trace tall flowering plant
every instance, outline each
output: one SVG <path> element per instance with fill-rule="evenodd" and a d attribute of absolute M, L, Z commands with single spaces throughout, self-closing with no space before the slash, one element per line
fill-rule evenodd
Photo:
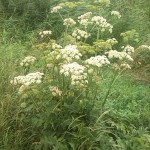
<path fill-rule="evenodd" d="M 116 140 L 117 136 L 114 134 L 115 138 L 113 138 L 111 129 L 107 128 L 106 120 L 102 118 L 110 112 L 105 108 L 114 83 L 124 70 L 131 69 L 130 63 L 133 63 L 132 53 L 134 53 L 134 48 L 130 45 L 125 45 L 118 51 L 113 46 L 119 42 L 114 38 L 101 39 L 103 32 L 113 33 L 113 27 L 106 19 L 101 16 L 95 15 L 91 12 L 88 12 L 80 16 L 75 20 L 71 18 L 66 18 L 64 19 L 60 12 L 64 8 L 61 6 L 57 6 L 51 9 L 51 13 L 58 13 L 63 20 L 63 24 L 66 28 L 63 35 L 64 41 L 58 40 L 59 41 L 51 40 L 43 46 L 44 51 L 41 51 L 42 57 L 37 58 L 32 56 L 27 56 L 20 64 L 24 70 L 22 74 L 12 79 L 10 83 L 18 88 L 16 96 L 19 100 L 20 112 L 20 117 L 25 116 L 21 119 L 27 124 L 30 124 L 34 131 L 32 131 L 35 137 L 31 144 L 34 149 L 63 149 L 67 150 L 72 149 L 98 149 L 101 147 L 101 143 L 108 143 L 105 148 L 109 149 L 112 144 L 114 149 L 118 146 Z M 105 74 L 108 70 L 113 74 L 108 88 L 104 92 L 101 88 L 102 83 L 106 83 Z M 39 33 L 42 39 L 52 34 L 52 32 L 46 30 Z M 112 11 L 111 15 L 115 15 L 117 18 L 121 18 L 120 12 Z M 92 35 L 96 40 L 91 44 L 87 42 Z M 31 69 L 31 65 L 33 66 L 36 61 L 41 64 L 38 68 L 35 67 Z M 98 36 L 94 37 L 92 31 L 95 27 L 97 35 Z M 87 56 L 87 51 L 94 51 Z M 67 41 L 66 41 L 68 34 L 71 38 Z M 99 105 L 97 110 L 97 101 L 99 101 Z"/>

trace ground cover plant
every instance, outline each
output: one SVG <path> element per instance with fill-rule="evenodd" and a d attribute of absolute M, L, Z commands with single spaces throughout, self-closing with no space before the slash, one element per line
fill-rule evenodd
<path fill-rule="evenodd" d="M 149 84 L 141 83 L 136 82 L 133 77 L 132 68 L 138 69 L 143 66 L 149 67 L 149 58 L 150 46 L 145 44 L 139 45 L 140 38 L 139 33 L 134 29 L 129 29 L 120 33 L 114 29 L 123 21 L 123 16 L 119 11 L 110 9 L 111 3 L 106 1 L 96 1 L 89 3 L 83 7 L 86 1 L 57 3 L 50 8 L 49 15 L 53 18 L 51 22 L 47 17 L 47 23 L 51 24 L 56 26 L 51 26 L 43 25 L 41 30 L 30 32 L 27 42 L 19 41 L 12 43 L 12 40 L 8 41 L 2 35 L 2 46 L 0 46 L 0 61 L 1 65 L 0 76 L 1 83 L 0 88 L 1 93 L 0 98 L 0 150 L 25 150 L 29 149 L 38 150 L 136 150 L 150 150 L 150 127 L 149 110 L 150 106 L 149 93 Z M 8 47 L 7 43 L 11 43 Z"/>

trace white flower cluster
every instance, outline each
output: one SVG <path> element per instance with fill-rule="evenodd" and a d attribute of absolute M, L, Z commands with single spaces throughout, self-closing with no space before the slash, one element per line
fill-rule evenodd
<path fill-rule="evenodd" d="M 119 66 L 124 69 L 131 69 L 130 65 L 126 63 L 122 64 Z"/>
<path fill-rule="evenodd" d="M 79 54 L 79 51 L 76 46 L 77 45 L 67 45 L 65 48 L 60 50 L 60 52 L 56 57 L 56 59 L 63 59 L 67 62 L 65 63 L 69 63 L 73 61 L 73 59 L 78 59 L 76 60 L 80 59 L 81 55 L 82 56 L 80 52 Z"/>
<path fill-rule="evenodd" d="M 134 52 L 134 47 L 133 47 L 129 45 L 125 46 L 127 47 L 121 47 L 124 48 L 123 52 L 125 52 L 130 55 Z"/>
<path fill-rule="evenodd" d="M 17 85 L 20 84 L 27 86 L 28 86 L 33 83 L 37 83 L 37 84 L 41 83 L 41 81 L 43 77 L 44 74 L 39 72 L 34 72 L 36 73 L 30 73 L 24 76 L 19 76 L 15 77 L 12 81 L 11 79 L 11 84 Z"/>
<path fill-rule="evenodd" d="M 66 18 L 65 20 L 64 18 L 64 22 L 63 25 L 70 26 L 72 26 L 76 24 L 76 22 L 71 18 Z"/>
<path fill-rule="evenodd" d="M 78 17 L 78 21 L 80 24 L 85 26 L 86 28 L 91 22 L 89 20 L 90 16 L 91 18 L 92 12 L 88 12 Z"/>
<path fill-rule="evenodd" d="M 71 76 L 71 85 L 78 87 L 86 87 L 86 86 L 88 82 L 87 77 L 87 73 L 85 71 L 86 68 L 84 66 L 77 64 L 79 63 L 74 62 L 70 64 L 64 64 L 62 67 L 60 71 L 60 73 L 65 75 L 66 76 Z"/>
<path fill-rule="evenodd" d="M 86 60 L 85 63 L 89 65 L 100 67 L 104 66 L 102 65 L 106 65 L 110 64 L 110 63 L 106 56 L 104 55 L 100 56 L 99 54 L 98 56 L 92 57 Z"/>
<path fill-rule="evenodd" d="M 62 7 L 58 5 L 58 6 L 53 7 L 51 11 L 51 13 L 57 13 L 61 8 L 62 10 Z"/>
<path fill-rule="evenodd" d="M 118 70 L 125 69 L 126 70 L 127 69 L 131 69 L 131 66 L 129 64 L 125 63 L 121 64 L 114 63 L 113 62 L 112 67 L 114 70 Z"/>
<path fill-rule="evenodd" d="M 109 38 L 106 42 L 110 43 L 112 45 L 117 44 L 119 42 L 114 38 L 110 39 Z"/>
<path fill-rule="evenodd" d="M 47 63 L 47 68 L 49 68 L 49 69 L 54 67 L 54 64 L 53 63 L 49 63 L 48 65 Z"/>
<path fill-rule="evenodd" d="M 110 59 L 114 58 L 118 58 L 120 60 L 127 59 L 125 60 L 133 61 L 133 59 L 130 55 L 125 52 L 119 52 L 115 50 L 111 50 L 108 52 L 105 53 L 108 54 L 108 58 Z"/>
<path fill-rule="evenodd" d="M 92 16 L 92 21 L 94 24 L 95 22 L 97 26 L 98 25 L 101 29 L 102 32 L 105 31 L 106 28 L 108 28 L 109 32 L 112 33 L 113 26 L 109 23 L 108 23 L 106 19 L 100 16 L 94 16 L 93 18 Z"/>
<path fill-rule="evenodd" d="M 40 38 L 43 38 L 45 36 L 53 34 L 52 33 L 52 31 L 45 30 L 47 31 L 43 31 L 38 34 L 42 37 Z"/>
<path fill-rule="evenodd" d="M 57 88 L 59 87 L 54 86 L 50 86 L 49 88 L 52 93 L 53 96 L 61 96 L 62 95 L 62 91 Z"/>
<path fill-rule="evenodd" d="M 34 63 L 36 59 L 36 58 L 32 56 L 28 56 L 24 58 L 25 59 L 21 61 L 20 65 L 22 66 L 26 66 L 26 67 Z"/>
<path fill-rule="evenodd" d="M 63 47 L 55 43 L 52 43 L 52 47 L 53 51 L 55 49 L 61 49 Z"/>
<path fill-rule="evenodd" d="M 148 45 L 142 45 L 138 48 L 145 49 L 146 49 L 150 50 L 150 46 Z"/>
<path fill-rule="evenodd" d="M 121 17 L 120 13 L 117 11 L 113 11 L 112 10 L 111 15 L 115 15 L 116 16 L 120 19 Z"/>
<path fill-rule="evenodd" d="M 72 34 L 72 36 L 78 39 L 85 38 L 85 39 L 89 37 L 91 35 L 85 31 L 78 29 L 76 29 Z"/>

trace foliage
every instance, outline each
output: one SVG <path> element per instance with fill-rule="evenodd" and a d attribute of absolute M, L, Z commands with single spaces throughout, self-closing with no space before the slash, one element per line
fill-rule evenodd
<path fill-rule="evenodd" d="M 93 2 L 85 1 L 67 2 L 65 1 L 52 7 L 49 13 L 45 12 L 39 23 L 36 19 L 36 13 L 29 14 L 29 19 L 26 23 L 27 26 L 33 28 L 42 21 L 44 22 L 37 27 L 44 30 L 32 32 L 26 37 L 30 40 L 22 45 L 22 41 L 7 46 L 7 34 L 9 34 L 7 26 L 3 31 L 0 61 L 2 67 L 0 71 L 0 91 L 2 91 L 0 105 L 0 149 L 25 150 L 25 149 L 44 150 L 87 150 L 85 149 L 94 150 L 149 150 L 150 146 L 150 122 L 148 117 L 149 101 L 149 96 L 148 85 L 137 85 L 127 71 L 133 63 L 132 56 L 137 55 L 132 46 L 138 46 L 136 38 L 138 38 L 138 33 L 134 30 L 122 31 L 123 39 L 120 38 L 120 33 L 114 29 L 124 20 L 122 14 L 116 11 L 112 13 L 110 9 L 112 6 L 109 0 L 102 0 Z M 26 14 L 26 10 L 19 13 L 19 1 L 11 1 L 14 6 L 12 10 L 8 7 L 9 0 L 2 3 L 4 8 L 14 12 L 14 16 L 20 18 Z M 47 12 L 50 7 L 46 5 L 58 2 L 56 1 L 52 2 L 42 1 L 22 1 L 21 4 L 27 6 L 34 6 L 33 10 L 39 11 L 38 6 L 43 2 Z M 9 20 L 14 17 L 8 15 L 4 16 Z M 32 19 L 35 16 L 35 21 L 31 22 L 31 26 L 28 24 Z M 144 49 L 149 49 L 149 45 L 144 45 Z M 145 58 L 142 54 L 138 54 L 138 57 Z"/>

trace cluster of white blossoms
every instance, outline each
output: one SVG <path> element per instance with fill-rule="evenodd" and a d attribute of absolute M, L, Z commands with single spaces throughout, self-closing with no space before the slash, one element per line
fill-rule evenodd
<path fill-rule="evenodd" d="M 114 70 L 118 70 L 125 69 L 126 70 L 127 69 L 131 69 L 131 66 L 129 64 L 125 63 L 121 64 L 114 63 L 113 62 L 112 67 Z"/>
<path fill-rule="evenodd" d="M 64 18 L 64 22 L 63 25 L 70 26 L 72 26 L 76 24 L 76 22 L 71 18 L 66 18 L 65 20 Z"/>
<path fill-rule="evenodd" d="M 105 42 L 112 44 L 110 45 L 114 45 L 118 43 L 118 41 L 114 38 L 110 39 L 109 39 Z"/>
<path fill-rule="evenodd" d="M 94 16 L 93 18 L 92 16 L 92 21 L 94 24 L 95 22 L 97 26 L 98 25 L 101 29 L 102 32 L 106 30 L 106 27 L 108 29 L 111 34 L 112 32 L 113 26 L 109 23 L 108 23 L 106 19 L 100 16 Z"/>
<path fill-rule="evenodd" d="M 66 64 L 62 65 L 60 72 L 62 74 L 64 74 L 64 76 L 70 76 L 71 78 L 71 85 L 78 87 L 86 87 L 87 83 L 88 83 L 86 69 L 85 67 L 81 65 L 76 62 L 72 62 L 74 63 Z"/>
<path fill-rule="evenodd" d="M 108 56 L 109 59 L 116 58 L 120 60 L 127 59 L 125 60 L 133 61 L 133 59 L 130 55 L 125 52 L 119 52 L 115 50 L 111 50 L 108 52 L 105 53 L 109 55 Z"/>
<path fill-rule="evenodd" d="M 84 38 L 86 39 L 87 38 L 91 35 L 85 31 L 78 29 L 74 30 L 74 32 L 72 34 L 72 36 L 79 40 L 79 39 Z"/>
<path fill-rule="evenodd" d="M 89 20 L 92 14 L 92 12 L 88 12 L 78 17 L 78 21 L 80 24 L 85 26 L 86 28 L 91 22 Z"/>
<path fill-rule="evenodd" d="M 36 58 L 32 56 L 28 56 L 23 59 L 25 60 L 22 60 L 20 64 L 21 66 L 25 66 L 25 67 L 29 66 L 35 62 L 36 60 Z"/>
<path fill-rule="evenodd" d="M 131 69 L 130 65 L 126 63 L 124 63 L 120 65 L 121 68 L 126 69 Z"/>
<path fill-rule="evenodd" d="M 150 46 L 148 45 L 142 45 L 138 48 L 142 49 L 146 49 L 150 50 Z"/>
<path fill-rule="evenodd" d="M 100 56 L 99 54 L 98 56 L 92 57 L 86 60 L 85 63 L 89 65 L 100 67 L 102 67 L 102 66 L 110 64 L 109 60 L 107 58 L 105 55 Z"/>
<path fill-rule="evenodd" d="M 130 55 L 134 52 L 134 47 L 133 47 L 129 45 L 128 44 L 125 48 L 124 45 L 122 48 L 124 48 L 123 51 L 124 52 L 125 52 Z"/>
<path fill-rule="evenodd" d="M 50 86 L 49 88 L 52 93 L 53 96 L 61 96 L 62 95 L 62 91 L 57 88 L 59 87 L 54 86 Z"/>
<path fill-rule="evenodd" d="M 61 49 L 63 47 L 55 43 L 52 43 L 52 47 L 53 51 L 55 49 Z"/>
<path fill-rule="evenodd" d="M 32 84 L 33 83 L 34 83 L 38 84 L 42 82 L 43 81 L 41 81 L 44 75 L 45 74 L 38 72 L 34 72 L 36 73 L 30 73 L 24 76 L 19 76 L 15 77 L 12 81 L 11 79 L 11 84 L 17 85 L 21 85 L 19 84 L 23 85 L 28 86 Z"/>
<path fill-rule="evenodd" d="M 82 55 L 77 48 L 76 45 L 66 45 L 68 46 L 64 47 L 64 49 L 61 49 L 60 52 L 56 57 L 56 59 L 61 59 L 65 60 L 66 63 L 69 63 L 73 61 L 74 59 L 79 60 Z"/>
<path fill-rule="evenodd" d="M 62 7 L 58 5 L 58 6 L 53 7 L 51 11 L 51 13 L 57 13 L 61 8 L 62 10 Z"/>
<path fill-rule="evenodd" d="M 50 31 L 47 30 L 45 31 L 43 31 L 38 34 L 42 37 L 40 38 L 43 38 L 45 36 L 53 34 L 52 33 L 52 31 L 48 30 Z"/>
<path fill-rule="evenodd" d="M 116 16 L 120 19 L 121 17 L 120 13 L 117 11 L 111 11 L 111 15 L 115 15 Z"/>

